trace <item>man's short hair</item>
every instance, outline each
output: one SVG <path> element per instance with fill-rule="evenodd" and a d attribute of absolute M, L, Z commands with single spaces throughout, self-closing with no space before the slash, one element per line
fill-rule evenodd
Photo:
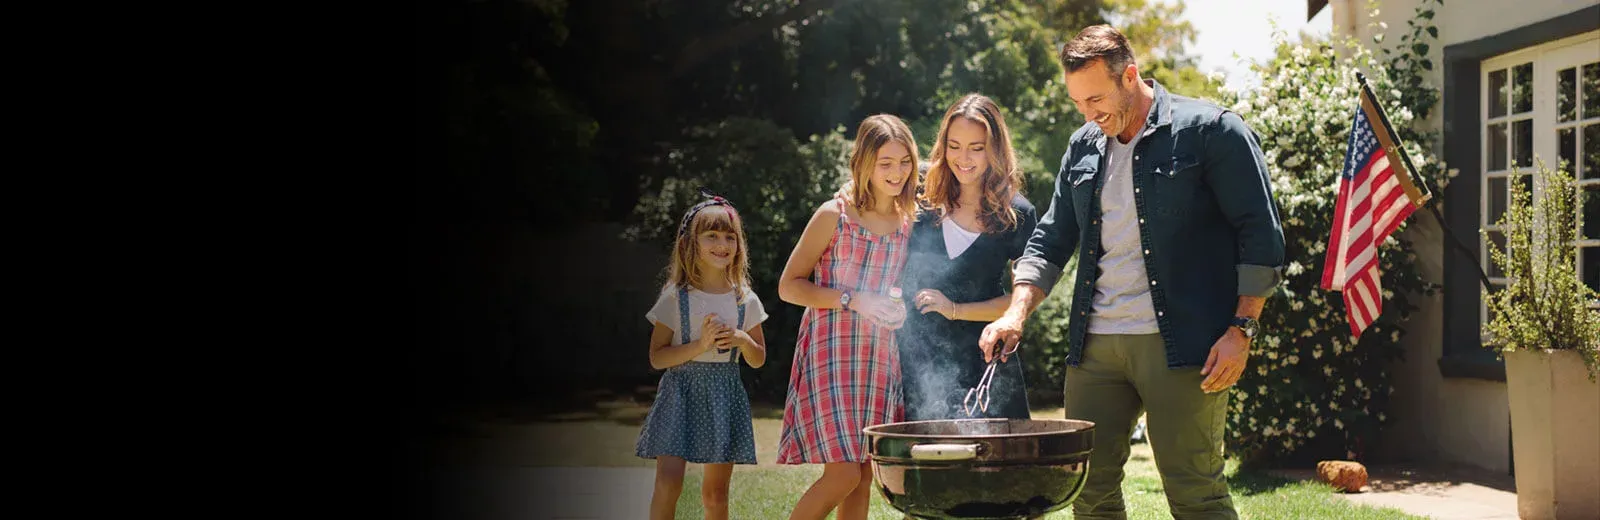
<path fill-rule="evenodd" d="M 1079 71 L 1097 59 L 1103 59 L 1110 75 L 1114 79 L 1119 77 L 1128 64 L 1134 63 L 1134 56 L 1127 39 L 1120 31 L 1108 25 L 1102 24 L 1088 27 L 1079 32 L 1073 39 L 1062 45 L 1059 56 L 1059 61 L 1066 72 L 1071 73 Z"/>

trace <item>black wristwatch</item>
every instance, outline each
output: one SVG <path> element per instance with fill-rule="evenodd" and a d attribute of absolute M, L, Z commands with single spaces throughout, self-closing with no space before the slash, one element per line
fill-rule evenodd
<path fill-rule="evenodd" d="M 1238 327 L 1247 339 L 1253 339 L 1259 331 L 1259 321 L 1255 318 L 1240 316 L 1235 316 L 1230 325 Z"/>

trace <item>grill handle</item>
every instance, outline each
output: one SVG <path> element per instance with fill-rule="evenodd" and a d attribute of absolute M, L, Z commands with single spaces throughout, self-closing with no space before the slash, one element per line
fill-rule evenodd
<path fill-rule="evenodd" d="M 967 460 L 976 458 L 982 444 L 922 444 L 911 447 L 911 458 L 917 460 L 941 460 L 946 461 Z"/>

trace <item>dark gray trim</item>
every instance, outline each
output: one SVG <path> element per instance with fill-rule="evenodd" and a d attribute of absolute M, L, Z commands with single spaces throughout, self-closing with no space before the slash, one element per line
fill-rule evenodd
<path fill-rule="evenodd" d="M 1445 218 L 1463 241 L 1478 255 L 1479 203 L 1481 192 L 1480 134 L 1482 127 L 1480 108 L 1482 60 L 1539 44 L 1600 29 L 1600 5 L 1594 5 L 1560 16 L 1492 36 L 1448 46 L 1443 49 L 1443 79 L 1442 94 L 1444 159 L 1450 167 L 1459 169 L 1460 175 L 1442 192 Z M 1467 377 L 1505 381 L 1503 360 L 1481 343 L 1479 311 L 1481 286 L 1473 263 L 1462 257 L 1458 250 L 1445 247 L 1443 356 L 1439 361 L 1441 373 L 1447 377 Z"/>
<path fill-rule="evenodd" d="M 1329 0 L 1307 0 L 1307 22 L 1312 19 L 1327 6 Z"/>
<path fill-rule="evenodd" d="M 1496 381 L 1506 381 L 1504 362 L 1491 355 L 1488 361 L 1462 356 L 1447 356 L 1439 359 L 1438 364 L 1442 376 L 1449 378 L 1472 378 Z M 1492 352 L 1494 351 L 1484 348 L 1479 348 L 1485 352 Z"/>

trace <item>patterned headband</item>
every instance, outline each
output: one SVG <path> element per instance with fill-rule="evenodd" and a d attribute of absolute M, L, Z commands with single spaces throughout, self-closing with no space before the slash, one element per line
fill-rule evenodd
<path fill-rule="evenodd" d="M 708 199 L 693 206 L 685 215 L 680 225 L 678 235 L 681 237 L 687 233 L 690 224 L 698 213 L 707 207 L 720 205 L 725 206 L 734 211 L 734 218 L 737 218 L 736 208 L 725 198 L 714 194 L 707 188 L 703 186 L 696 189 L 700 195 Z"/>

